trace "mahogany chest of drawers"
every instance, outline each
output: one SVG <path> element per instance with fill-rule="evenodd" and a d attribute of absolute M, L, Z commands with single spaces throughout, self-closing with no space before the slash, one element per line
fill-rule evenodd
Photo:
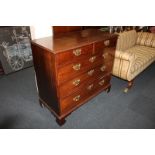
<path fill-rule="evenodd" d="M 32 40 L 32 49 L 34 65 L 38 90 L 40 104 L 46 106 L 54 115 L 58 124 L 61 125 L 65 122 L 65 117 L 69 115 L 73 111 L 96 95 L 105 90 L 109 91 L 111 86 L 110 82 L 111 78 L 111 73 L 113 65 L 116 43 L 117 39 L 117 35 L 113 35 L 107 34 L 98 30 L 92 29 L 85 30 L 76 32 L 70 32 L 64 35 L 57 37 L 49 37 L 36 40 Z"/>

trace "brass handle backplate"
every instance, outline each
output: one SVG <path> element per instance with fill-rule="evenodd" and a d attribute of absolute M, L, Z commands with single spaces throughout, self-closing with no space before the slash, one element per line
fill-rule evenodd
<path fill-rule="evenodd" d="M 80 100 L 80 95 L 78 95 L 74 97 L 73 100 L 74 101 L 76 102 Z"/>
<path fill-rule="evenodd" d="M 104 64 L 100 69 L 101 71 L 105 71 L 106 67 Z"/>
<path fill-rule="evenodd" d="M 75 49 L 74 51 L 73 49 L 73 54 L 76 56 L 80 56 L 81 54 L 81 49 Z"/>
<path fill-rule="evenodd" d="M 75 80 L 73 81 L 73 85 L 75 85 L 76 86 L 80 84 L 80 79 Z"/>
<path fill-rule="evenodd" d="M 91 76 L 94 74 L 94 69 L 93 69 L 89 71 L 88 70 L 88 75 Z"/>
<path fill-rule="evenodd" d="M 95 61 L 96 57 L 97 56 L 94 56 L 92 57 L 88 60 L 92 63 Z"/>
<path fill-rule="evenodd" d="M 78 70 L 80 70 L 81 66 L 81 64 L 75 64 L 74 66 L 73 64 L 73 69 L 77 71 Z"/>
<path fill-rule="evenodd" d="M 92 89 L 94 85 L 92 84 L 87 87 L 88 90 L 92 90 Z"/>
<path fill-rule="evenodd" d="M 104 78 L 103 80 L 99 82 L 99 86 L 100 84 L 102 86 L 105 82 Z"/>

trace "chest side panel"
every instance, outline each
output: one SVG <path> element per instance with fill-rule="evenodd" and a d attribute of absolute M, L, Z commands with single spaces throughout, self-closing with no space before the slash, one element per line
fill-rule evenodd
<path fill-rule="evenodd" d="M 58 115 L 59 113 L 59 105 L 57 95 L 56 81 L 55 68 L 55 59 L 54 54 L 53 54 L 47 50 L 44 49 L 39 46 L 32 44 L 32 49 L 34 66 L 36 74 L 36 76 L 38 88 L 39 97 L 47 104 L 49 105 L 47 106 L 53 109 Z"/>

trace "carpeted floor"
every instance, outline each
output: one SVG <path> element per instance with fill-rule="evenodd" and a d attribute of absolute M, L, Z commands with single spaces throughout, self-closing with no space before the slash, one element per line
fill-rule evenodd
<path fill-rule="evenodd" d="M 62 127 L 58 126 L 53 115 L 45 108 L 41 108 L 38 102 L 38 98 L 35 85 L 34 78 L 34 71 L 33 67 L 25 69 L 21 71 L 0 78 L 0 128 L 16 128 L 29 129 L 36 128 L 34 129 L 45 128 L 56 128 L 60 129 L 64 128 L 75 129 L 90 129 L 98 129 L 102 128 L 109 129 L 138 129 L 155 128 L 155 64 L 152 65 L 135 79 L 135 84 L 132 89 L 126 94 L 123 93 L 123 89 L 126 85 L 126 82 L 115 77 L 112 78 L 112 88 L 109 94 L 103 92 L 75 111 L 65 120 L 67 120 L 66 124 Z"/>

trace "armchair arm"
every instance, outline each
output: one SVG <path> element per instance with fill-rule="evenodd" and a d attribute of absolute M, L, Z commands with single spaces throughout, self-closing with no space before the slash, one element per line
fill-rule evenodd
<path fill-rule="evenodd" d="M 129 61 L 134 61 L 136 59 L 136 55 L 134 53 L 119 51 L 120 50 L 116 50 L 115 54 L 115 58 L 117 58 Z"/>
<path fill-rule="evenodd" d="M 134 53 L 119 51 L 120 50 L 116 50 L 115 55 L 114 63 L 113 68 L 113 75 L 114 75 L 121 78 L 129 81 L 132 80 L 133 76 L 132 73 L 132 69 L 135 64 L 137 57 Z"/>

